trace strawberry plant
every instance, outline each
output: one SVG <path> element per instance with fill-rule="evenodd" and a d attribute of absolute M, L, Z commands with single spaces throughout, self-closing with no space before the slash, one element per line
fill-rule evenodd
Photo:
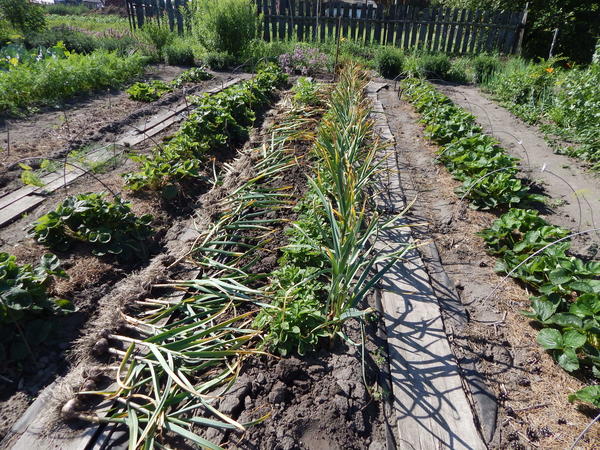
<path fill-rule="evenodd" d="M 167 83 L 159 80 L 154 80 L 147 82 L 136 82 L 126 91 L 128 94 L 130 99 L 137 101 L 148 102 L 152 102 L 158 100 L 163 95 L 173 90 L 171 86 Z"/>
<path fill-rule="evenodd" d="M 116 257 L 120 262 L 129 262 L 148 258 L 148 241 L 153 232 L 150 226 L 153 216 L 145 215 L 138 217 L 132 213 L 129 204 L 123 202 L 118 198 L 111 202 L 106 201 L 102 194 L 88 193 L 69 197 L 57 206 L 55 210 L 41 217 L 29 226 L 29 232 L 39 243 L 59 251 L 68 251 L 78 242 L 85 242 L 91 246 L 93 254 L 100 256 L 109 255 Z"/>
<path fill-rule="evenodd" d="M 264 108 L 271 100 L 273 90 L 285 81 L 286 77 L 276 65 L 268 65 L 258 72 L 254 78 L 239 85 L 230 87 L 215 95 L 205 94 L 189 98 L 195 109 L 183 123 L 180 129 L 170 140 L 165 147 L 156 148 L 150 156 L 133 156 L 132 159 L 142 164 L 139 171 L 124 175 L 128 187 L 133 190 L 141 190 L 146 188 L 162 192 L 163 196 L 168 199 L 176 197 L 180 191 L 178 185 L 185 181 L 200 178 L 202 164 L 210 153 L 241 143 L 248 137 L 248 128 L 254 123 L 256 110 Z"/>
<path fill-rule="evenodd" d="M 72 305 L 69 301 L 53 298 L 48 295 L 48 290 L 54 277 L 66 278 L 66 273 L 60 267 L 59 259 L 54 255 L 48 254 L 42 257 L 38 266 L 34 267 L 28 264 L 24 265 L 18 265 L 15 257 L 6 253 L 0 253 L 0 361 L 21 360 L 25 358 L 32 346 L 44 340 L 50 330 L 51 322 L 45 319 L 50 315 L 66 313 L 72 311 Z"/>

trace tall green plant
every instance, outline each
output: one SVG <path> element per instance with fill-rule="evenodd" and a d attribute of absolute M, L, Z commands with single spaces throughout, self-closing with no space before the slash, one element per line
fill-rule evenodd
<path fill-rule="evenodd" d="M 242 54 L 249 46 L 253 39 L 257 37 L 260 24 L 260 18 L 257 13 L 255 4 L 250 0 L 195 0 L 193 15 L 193 34 L 207 50 L 213 52 L 223 52 L 237 56 Z"/>
<path fill-rule="evenodd" d="M 0 0 L 0 15 L 16 28 L 24 33 L 39 31 L 45 29 L 46 25 L 46 21 L 42 7 L 26 0 Z"/>

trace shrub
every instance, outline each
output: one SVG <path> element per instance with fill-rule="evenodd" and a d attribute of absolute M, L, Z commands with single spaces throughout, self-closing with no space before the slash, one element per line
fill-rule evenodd
<path fill-rule="evenodd" d="M 147 241 L 154 232 L 150 226 L 153 216 L 145 215 L 138 217 L 131 212 L 130 205 L 117 198 L 111 202 L 105 201 L 102 194 L 88 193 L 69 197 L 58 205 L 56 209 L 41 217 L 29 227 L 29 234 L 35 238 L 37 242 L 59 251 L 68 251 L 78 242 L 85 242 L 91 245 L 93 253 L 98 256 L 113 255 L 123 262 L 134 261 L 148 258 L 148 248 Z"/>
<path fill-rule="evenodd" d="M 204 56 L 204 61 L 208 66 L 211 69 L 216 71 L 229 69 L 235 65 L 237 61 L 235 57 L 227 53 L 221 52 L 209 52 Z"/>
<path fill-rule="evenodd" d="M 19 30 L 25 33 L 43 30 L 46 26 L 46 22 L 43 9 L 41 6 L 31 3 L 27 0 L 0 0 L 0 13 L 9 23 Z"/>
<path fill-rule="evenodd" d="M 192 48 L 188 45 L 180 43 L 167 46 L 165 49 L 166 62 L 170 65 L 193 66 L 195 63 L 194 53 Z"/>
<path fill-rule="evenodd" d="M 194 35 L 203 46 L 210 52 L 222 52 L 237 56 L 241 55 L 249 46 L 252 41 L 258 34 L 260 23 L 255 4 L 250 0 L 199 0 L 195 2 L 193 17 L 193 29 Z"/>
<path fill-rule="evenodd" d="M 402 51 L 396 48 L 390 47 L 382 47 L 376 54 L 375 60 L 378 72 L 385 78 L 396 78 L 402 72 L 404 59 Z"/>
<path fill-rule="evenodd" d="M 41 47 L 45 48 L 53 46 L 62 41 L 66 49 L 72 52 L 88 54 L 95 50 L 98 46 L 96 40 L 92 37 L 84 33 L 71 29 L 66 26 L 58 26 L 42 32 L 37 32 L 29 34 L 26 39 L 27 45 L 31 48 Z"/>
<path fill-rule="evenodd" d="M 422 75 L 428 78 L 440 78 L 445 79 L 452 67 L 449 57 L 443 54 L 426 54 L 420 57 L 419 68 Z"/>
<path fill-rule="evenodd" d="M 114 36 L 104 36 L 97 39 L 98 47 L 110 52 L 116 52 L 120 56 L 125 56 L 131 53 L 140 46 L 140 42 L 134 37 L 126 34 L 118 37 Z"/>
<path fill-rule="evenodd" d="M 155 57 L 156 61 L 163 62 L 164 60 L 164 49 L 173 42 L 175 35 L 166 24 L 166 22 L 163 18 L 162 25 L 155 22 L 149 22 L 143 25 L 140 31 L 143 40 L 152 45 L 155 51 Z"/>
<path fill-rule="evenodd" d="M 474 82 L 479 83 L 484 82 L 494 75 L 495 72 L 499 69 L 500 65 L 498 58 L 493 56 L 487 55 L 479 55 L 473 59 L 472 64 L 474 72 Z"/>

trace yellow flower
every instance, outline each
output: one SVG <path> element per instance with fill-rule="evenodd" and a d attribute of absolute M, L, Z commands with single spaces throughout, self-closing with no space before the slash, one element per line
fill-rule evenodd
<path fill-rule="evenodd" d="M 552 73 L 554 72 L 554 68 L 549 67 L 549 68 L 544 69 L 547 71 L 545 72 Z"/>
<path fill-rule="evenodd" d="M 9 59 L 9 63 L 14 66 L 16 67 L 19 63 L 19 60 L 15 57 L 13 57 Z"/>

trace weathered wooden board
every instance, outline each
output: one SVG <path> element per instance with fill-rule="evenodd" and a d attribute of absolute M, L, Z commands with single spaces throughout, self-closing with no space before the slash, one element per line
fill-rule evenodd
<path fill-rule="evenodd" d="M 47 193 L 51 193 L 73 182 L 85 174 L 85 170 L 78 168 L 78 163 L 74 162 L 75 166 L 67 164 L 67 170 L 64 174 L 62 170 L 47 175 L 41 178 L 44 187 L 25 186 L 0 198 L 0 226 L 3 226 L 45 201 Z M 192 105 L 185 102 L 169 110 L 161 112 L 152 120 L 138 124 L 133 130 L 115 141 L 115 145 L 120 145 L 132 147 L 152 137 L 172 125 L 184 119 L 187 115 L 188 108 Z M 247 78 L 240 76 L 232 79 L 206 91 L 209 94 L 215 94 Z M 87 159 L 101 161 L 101 154 L 105 154 L 107 159 L 114 155 L 111 150 L 101 149 L 92 154 L 88 155 Z"/>
<path fill-rule="evenodd" d="M 380 282 L 381 296 L 388 337 L 388 347 L 392 385 L 399 437 L 398 448 L 409 449 L 462 449 L 477 450 L 486 448 L 475 423 L 474 413 L 465 393 L 459 367 L 451 351 L 444 327 L 439 305 L 417 249 L 411 249 L 389 271 Z M 378 203 L 380 210 L 398 214 L 406 205 L 398 174 L 398 166 L 392 154 L 386 158 L 387 172 L 380 181 L 382 190 Z M 414 244 L 409 227 L 385 231 L 374 245 L 383 252 L 393 253 Z M 374 106 L 375 131 L 384 139 L 394 145 L 394 138 L 387 124 L 383 107 L 376 99 L 376 94 L 372 92 L 371 97 L 375 99 Z"/>

